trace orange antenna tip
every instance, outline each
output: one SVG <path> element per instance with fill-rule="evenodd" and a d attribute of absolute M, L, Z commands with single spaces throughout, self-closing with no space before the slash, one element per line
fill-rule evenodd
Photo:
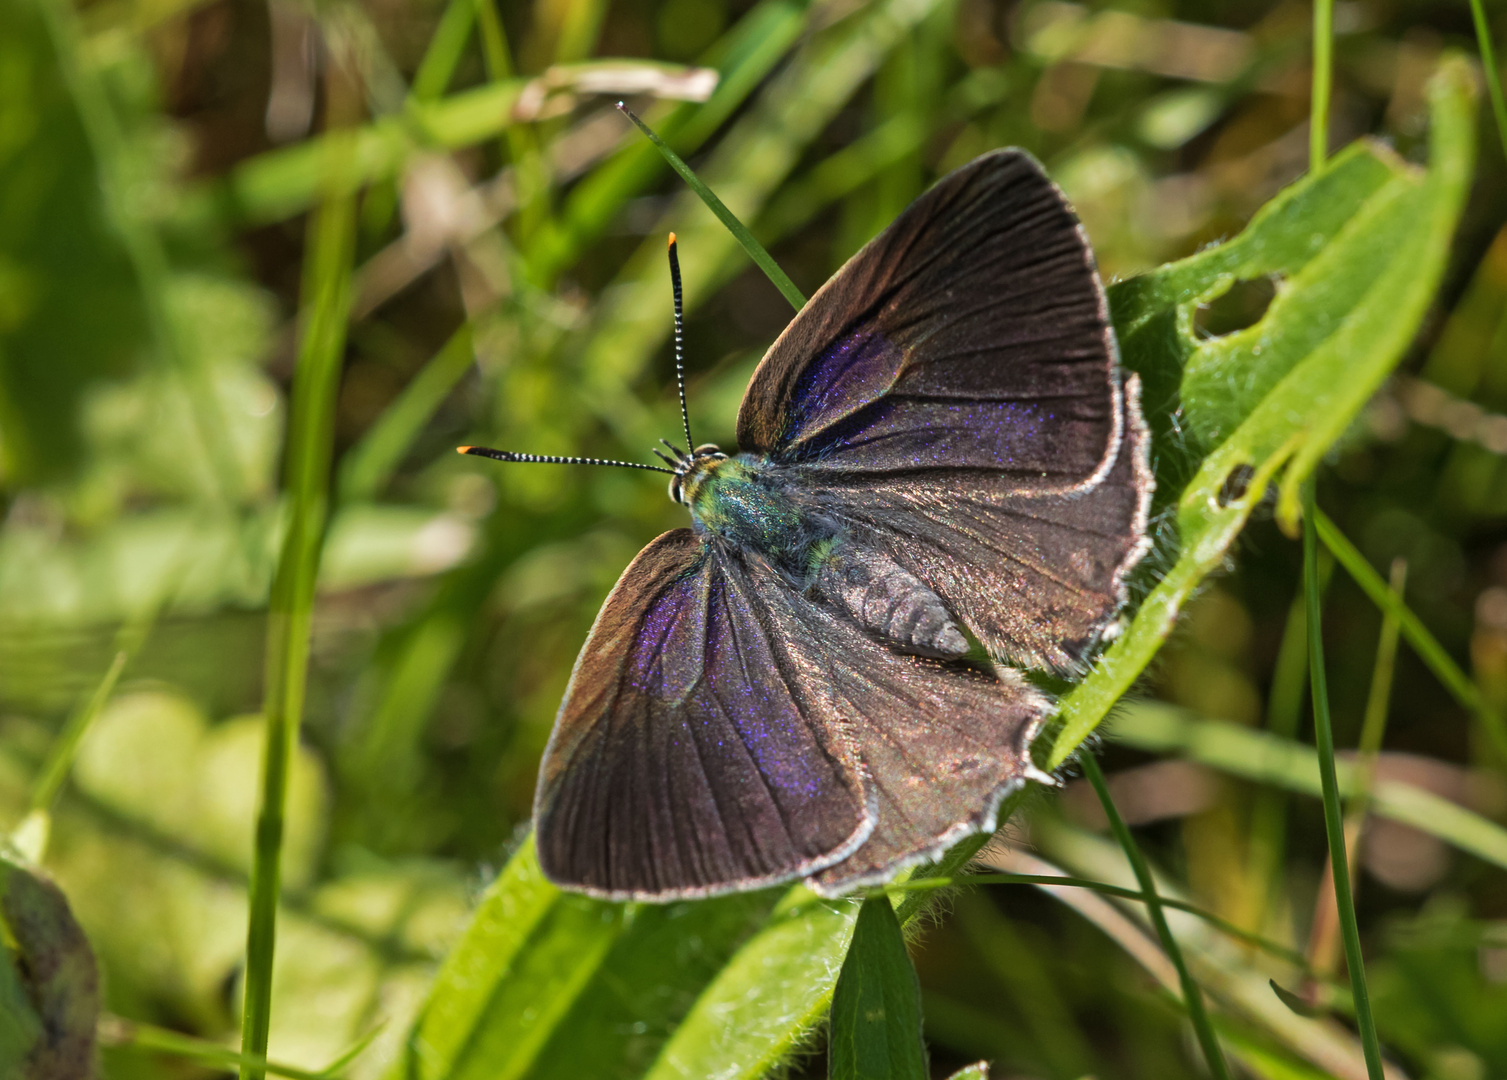
<path fill-rule="evenodd" d="M 669 233 L 668 240 L 668 246 L 673 247 L 677 241 L 676 235 L 673 231 Z"/>
<path fill-rule="evenodd" d="M 458 454 L 464 455 L 469 454 L 473 447 L 471 446 L 461 446 L 456 448 Z"/>

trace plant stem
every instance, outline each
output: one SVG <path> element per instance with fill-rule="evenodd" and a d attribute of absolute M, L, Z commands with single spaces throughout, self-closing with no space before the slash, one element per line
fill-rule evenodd
<path fill-rule="evenodd" d="M 304 302 L 305 324 L 293 387 L 285 486 L 289 507 L 289 523 L 273 585 L 269 610 L 262 780 L 250 890 L 242 1050 L 248 1061 L 241 1064 L 241 1080 L 261 1080 L 265 1069 L 252 1059 L 265 1058 L 270 1024 L 271 986 L 285 806 L 290 764 L 302 716 L 315 587 L 325 530 L 335 411 L 351 296 L 351 273 L 356 203 L 345 184 L 340 195 L 327 199 L 311 222 Z"/>
<path fill-rule="evenodd" d="M 1497 125 L 1501 150 L 1507 156 L 1507 104 L 1504 99 L 1499 72 L 1495 61 L 1489 26 L 1481 0 L 1469 0 L 1478 42 L 1478 48 Z"/>
<path fill-rule="evenodd" d="M 1316 529 L 1322 542 L 1379 609 L 1396 617 L 1402 636 L 1458 702 L 1477 717 L 1485 734 L 1503 760 L 1507 762 L 1507 726 L 1473 681 L 1457 664 L 1400 597 L 1392 592 L 1385 581 L 1354 545 L 1322 511 L 1316 511 Z"/>
<path fill-rule="evenodd" d="M 1316 173 L 1323 165 L 1327 155 L 1328 127 L 1332 80 L 1333 0 L 1314 0 L 1313 13 L 1313 64 L 1311 98 L 1310 144 L 1310 172 Z"/>
<path fill-rule="evenodd" d="M 1344 827 L 1334 757 L 1334 742 L 1328 703 L 1322 638 L 1314 480 L 1310 478 L 1304 486 L 1303 568 L 1307 611 L 1307 630 L 1315 737 L 1320 768 L 1326 833 L 1329 845 L 1336 904 L 1368 1076 L 1373 1080 L 1383 1080 L 1384 1075 L 1374 1020 L 1371 1012 L 1360 940 L 1350 884 Z"/>
<path fill-rule="evenodd" d="M 1229 1080 L 1228 1069 L 1205 1007 L 1201 991 L 1189 972 L 1181 952 L 1167 924 L 1162 904 L 1149 868 L 1133 837 L 1113 802 L 1101 770 L 1092 754 L 1084 753 L 1079 759 L 1085 774 L 1101 802 L 1114 834 L 1132 867 L 1144 897 L 1147 911 L 1165 952 L 1177 971 L 1183 994 L 1184 1004 L 1211 1072 L 1217 1080 Z"/>
<path fill-rule="evenodd" d="M 804 296 L 747 228 L 671 148 L 644 122 L 619 102 L 619 108 L 651 141 L 668 163 L 724 225 L 795 310 L 799 311 L 806 304 Z"/>
<path fill-rule="evenodd" d="M 1372 798 L 1378 753 L 1384 740 L 1399 634 L 1397 618 L 1388 610 L 1384 615 L 1378 642 L 1371 686 L 1358 745 L 1351 794 L 1344 813 L 1344 827 L 1349 875 L 1354 890 L 1359 846 Z M 1340 945 L 1338 913 L 1331 873 L 1326 872 L 1315 907 L 1313 927 L 1310 932 L 1309 963 L 1314 971 L 1328 976 L 1335 968 Z M 1402 597 L 1406 576 L 1406 561 L 1400 558 L 1393 561 L 1390 591 L 1398 598 Z"/>

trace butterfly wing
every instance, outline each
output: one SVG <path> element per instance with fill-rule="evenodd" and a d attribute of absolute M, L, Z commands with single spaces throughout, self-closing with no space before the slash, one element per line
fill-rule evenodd
<path fill-rule="evenodd" d="M 872 830 L 874 817 L 851 741 L 825 697 L 812 691 L 820 676 L 789 650 L 769 609 L 770 596 L 786 607 L 798 597 L 780 582 L 756 582 L 685 528 L 656 538 L 630 565 L 607 600 L 581 652 L 542 763 L 534 816 L 540 867 L 555 882 L 607 898 L 664 900 L 745 889 L 810 874 L 850 854 Z"/>
<path fill-rule="evenodd" d="M 776 625 L 803 669 L 820 674 L 811 689 L 825 696 L 826 708 L 858 730 L 865 780 L 877 805 L 876 826 L 861 846 L 845 859 L 818 872 L 809 883 L 820 892 L 836 895 L 889 879 L 902 867 L 933 858 L 968 834 L 993 829 L 999 801 L 1033 773 L 1028 748 L 1050 706 L 1046 698 L 1008 669 L 997 676 L 965 666 L 898 652 L 865 634 L 852 622 L 791 592 L 768 571 L 769 591 L 786 602 L 769 605 Z"/>
<path fill-rule="evenodd" d="M 1100 634 L 1123 598 L 1123 577 L 1146 550 L 1144 535 L 1152 483 L 1135 383 L 1122 384 L 1103 291 L 1086 238 L 1061 194 L 1027 154 L 1009 149 L 985 155 L 944 178 L 847 263 L 792 322 L 755 372 L 739 414 L 739 448 L 768 456 L 810 507 L 840 521 L 864 542 L 880 547 L 933 589 L 995 655 L 1025 664 L 1069 669 Z"/>
<path fill-rule="evenodd" d="M 1066 202 L 1035 161 L 1021 150 L 986 154 L 944 178 L 916 201 L 829 280 L 790 324 L 756 370 L 739 411 L 738 446 L 785 465 L 798 463 L 854 481 L 895 480 L 922 474 L 929 482 L 985 478 L 993 490 L 1064 491 L 1100 476 L 1119 440 L 1124 414 L 1106 302 L 1085 237 Z"/>
<path fill-rule="evenodd" d="M 1125 433 L 1106 472 L 1093 485 L 1062 493 L 997 492 L 986 482 L 932 484 L 921 482 L 875 484 L 863 489 L 829 484 L 820 472 L 796 478 L 795 487 L 867 545 L 880 548 L 934 590 L 993 655 L 1026 666 L 1071 671 L 1096 644 L 1125 598 L 1124 578 L 1150 547 L 1145 529 L 1153 484 L 1148 458 L 1149 436 L 1137 406 L 1138 384 L 1133 377 L 1126 385 L 1123 404 Z"/>

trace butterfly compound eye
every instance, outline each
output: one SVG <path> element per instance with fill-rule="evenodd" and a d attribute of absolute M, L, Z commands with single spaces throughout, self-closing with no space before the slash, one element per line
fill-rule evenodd
<path fill-rule="evenodd" d="M 679 503 L 683 502 L 681 487 L 681 476 L 676 473 L 669 482 L 668 487 L 668 492 L 669 496 L 673 502 Z"/>

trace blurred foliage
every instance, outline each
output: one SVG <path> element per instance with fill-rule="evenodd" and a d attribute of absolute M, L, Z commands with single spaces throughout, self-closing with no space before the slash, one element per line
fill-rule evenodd
<path fill-rule="evenodd" d="M 681 518 L 658 484 L 629 472 L 485 467 L 450 452 L 460 442 L 635 459 L 677 425 L 663 233 L 677 231 L 686 279 L 691 416 L 699 438 L 726 444 L 751 366 L 789 318 L 789 306 L 611 104 L 624 96 L 746 223 L 807 295 L 933 179 L 988 148 L 1019 144 L 1039 156 L 1079 209 L 1113 293 L 1127 362 L 1145 378 L 1164 508 L 1142 595 L 1177 593 L 1134 665 L 1102 665 L 1069 709 L 1085 735 L 1131 682 L 1140 698 L 1103 746 L 1111 790 L 1158 871 L 1158 889 L 1304 952 L 1326 857 L 1294 654 L 1298 554 L 1255 472 L 1294 453 L 1319 475 L 1319 503 L 1375 568 L 1407 560 L 1407 602 L 1490 707 L 1507 707 L 1507 168 L 1488 110 L 1430 121 L 1430 85 L 1448 49 L 1475 52 L 1468 5 L 1356 0 L 1338 5 L 1332 146 L 1351 146 L 1315 184 L 1288 189 L 1306 168 L 1309 9 L 1283 0 L 1074 3 L 1050 0 L 2 0 L 0 41 L 0 829 L 22 824 L 57 737 L 126 648 L 121 684 L 85 734 L 48 829 L 16 832 L 64 893 L 98 956 L 109 1014 L 236 1045 L 256 804 L 267 598 L 291 509 L 278 478 L 305 310 L 306 222 L 338 163 L 358 197 L 352 290 L 304 722 L 289 781 L 269 1058 L 317 1071 L 381 1026 L 343 1075 L 523 1076 L 823 1075 L 820 1028 L 858 908 L 781 890 L 696 904 L 622 908 L 561 896 L 536 875 L 526 834 L 534 772 L 574 657 L 600 601 L 636 549 Z M 1507 780 L 1477 717 L 1404 645 L 1357 861 L 1361 926 L 1383 1045 L 1406 1076 L 1507 1078 Z M 988 886 L 908 923 L 934 1076 L 988 1057 L 995 1076 L 1199 1076 L 1168 968 L 1135 905 L 1064 888 Z M 1168 911 L 1231 1056 L 1260 1076 L 1361 1076 L 1343 988 Z M 1069 873 L 1135 887 L 1091 795 L 1072 783 L 1021 798 L 995 869 Z M 1326 593 L 1326 647 L 1339 745 L 1356 745 L 1382 618 L 1343 570 Z M 9 931 L 0 972 L 0 1061 L 31 1052 L 39 1028 Z M 145 1051 L 119 1036 L 101 1060 L 107 1077 L 216 1075 L 202 1060 Z M 1214 500 L 1218 542 L 1178 577 L 1199 525 L 1175 499 L 1185 489 Z M 1314 435 L 1305 451 L 1284 443 L 1296 409 Z M 1271 978 L 1315 1006 L 1300 1017 L 1270 991 Z M 1280 439 L 1243 427 L 1270 408 Z M 1507 15 L 1487 5 L 1500 44 Z"/>

